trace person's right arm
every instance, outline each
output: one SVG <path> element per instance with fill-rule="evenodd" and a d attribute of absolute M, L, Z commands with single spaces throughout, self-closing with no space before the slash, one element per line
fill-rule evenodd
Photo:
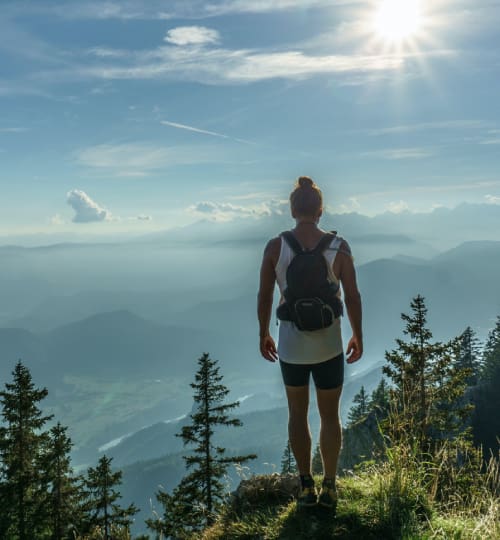
<path fill-rule="evenodd" d="M 259 330 L 260 350 L 263 357 L 271 362 L 275 362 L 278 358 L 276 345 L 270 334 L 270 324 L 272 313 L 273 296 L 276 280 L 275 268 L 279 255 L 281 241 L 278 237 L 268 243 L 265 249 L 260 270 L 260 282 L 258 296 L 258 304 L 257 309 L 259 325 Z"/>
<path fill-rule="evenodd" d="M 362 309 L 361 296 L 357 284 L 355 268 L 348 244 L 344 240 L 336 257 L 340 258 L 339 279 L 341 283 L 344 294 L 344 300 L 352 331 L 352 336 L 347 347 L 347 363 L 353 363 L 360 359 L 363 353 L 362 316 Z"/>

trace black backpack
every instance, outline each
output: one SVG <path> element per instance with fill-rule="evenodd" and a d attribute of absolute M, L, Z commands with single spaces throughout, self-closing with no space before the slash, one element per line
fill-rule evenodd
<path fill-rule="evenodd" d="M 343 315 L 343 305 L 338 295 L 339 285 L 328 281 L 328 271 L 327 262 L 323 254 L 335 237 L 335 232 L 325 234 L 313 250 L 303 250 L 301 246 L 291 231 L 281 233 L 282 239 L 288 243 L 295 255 L 286 271 L 287 287 L 283 294 L 285 301 L 277 308 L 277 316 L 279 320 L 294 322 L 298 329 L 302 331 L 312 331 L 322 329 L 331 325 L 335 319 Z"/>

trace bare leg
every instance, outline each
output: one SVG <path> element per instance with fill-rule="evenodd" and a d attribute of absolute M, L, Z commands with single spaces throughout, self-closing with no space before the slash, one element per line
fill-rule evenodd
<path fill-rule="evenodd" d="M 318 406 L 321 420 L 320 437 L 320 448 L 323 465 L 324 477 L 334 480 L 336 476 L 338 459 L 341 447 L 342 438 L 341 425 L 339 414 L 339 406 L 342 387 L 328 390 L 316 389 Z"/>
<path fill-rule="evenodd" d="M 290 445 L 296 461 L 298 470 L 300 475 L 311 475 L 311 438 L 308 421 L 309 390 L 309 386 L 294 387 L 286 386 L 289 412 L 289 421 L 288 428 Z"/>

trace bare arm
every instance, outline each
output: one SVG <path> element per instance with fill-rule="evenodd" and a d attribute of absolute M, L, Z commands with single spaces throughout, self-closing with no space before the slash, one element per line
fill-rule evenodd
<path fill-rule="evenodd" d="M 257 310 L 259 325 L 260 349 L 262 356 L 268 360 L 274 362 L 277 358 L 277 353 L 275 344 L 273 339 L 270 335 L 270 325 L 272 310 L 273 297 L 276 279 L 275 269 L 275 265 L 279 256 L 280 242 L 280 238 L 275 238 L 268 243 L 265 249 L 261 266 L 260 275 L 260 281 Z"/>
<path fill-rule="evenodd" d="M 362 309 L 361 296 L 357 285 L 356 274 L 349 247 L 345 241 L 344 241 L 337 256 L 339 259 L 339 278 L 343 288 L 345 304 L 352 331 L 352 337 L 348 344 L 347 353 L 348 355 L 347 362 L 352 363 L 360 359 L 363 353 L 362 316 Z"/>

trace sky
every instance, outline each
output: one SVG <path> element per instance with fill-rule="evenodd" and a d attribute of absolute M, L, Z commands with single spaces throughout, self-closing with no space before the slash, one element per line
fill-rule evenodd
<path fill-rule="evenodd" d="M 0 235 L 71 232 L 103 235 L 118 232 L 139 234 L 185 225 L 203 218 L 229 221 L 242 215 L 255 218 L 286 210 L 286 201 L 296 176 L 311 175 L 323 190 L 327 208 L 334 212 L 352 212 L 373 215 L 389 211 L 428 212 L 439 206 L 453 207 L 463 202 L 500 204 L 500 41 L 500 1 L 478 0 L 209 0 L 103 0 L 99 1 L 2 0 L 0 23 Z"/>

